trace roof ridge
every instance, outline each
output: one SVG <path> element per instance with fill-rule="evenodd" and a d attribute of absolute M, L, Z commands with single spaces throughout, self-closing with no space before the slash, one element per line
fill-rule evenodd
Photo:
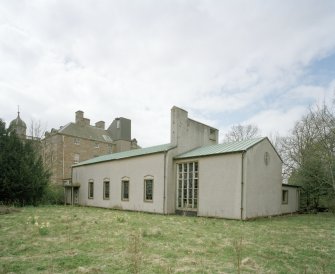
<path fill-rule="evenodd" d="M 259 138 L 254 138 L 245 140 L 229 142 L 224 143 L 205 146 L 201 146 L 180 154 L 175 157 L 177 159 L 195 157 L 210 155 L 213 155 L 229 153 L 246 151 L 252 147 L 265 139 L 269 139 L 266 137 L 257 137 Z"/>
<path fill-rule="evenodd" d="M 71 124 L 73 124 L 73 122 L 68 122 L 70 123 L 65 124 L 65 126 L 61 126 L 61 128 L 57 131 L 60 133 L 64 130 Z"/>
<path fill-rule="evenodd" d="M 261 140 L 266 138 L 268 137 L 257 137 L 253 138 L 247 139 L 235 141 L 231 141 L 220 143 L 223 144 L 235 143 L 244 142 L 257 140 Z"/>
<path fill-rule="evenodd" d="M 57 131 L 61 134 L 63 134 L 74 137 L 88 139 L 98 141 L 104 141 L 111 142 L 103 137 L 105 135 L 111 137 L 108 131 L 108 130 L 100 128 L 90 125 L 79 125 L 78 123 L 70 122 L 64 126 L 60 129 Z"/>
<path fill-rule="evenodd" d="M 104 155 L 93 158 L 79 163 L 73 166 L 75 167 L 83 165 L 93 164 L 101 162 L 105 162 L 115 160 L 134 157 L 138 156 L 147 155 L 155 153 L 167 151 L 173 148 L 174 146 L 170 143 L 166 143 L 168 144 L 157 145 L 149 147 L 130 150 L 114 153 Z"/>

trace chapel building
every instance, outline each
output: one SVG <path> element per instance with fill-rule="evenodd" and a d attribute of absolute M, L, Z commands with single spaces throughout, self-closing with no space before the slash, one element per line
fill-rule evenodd
<path fill-rule="evenodd" d="M 172 214 L 179 213 L 192 215 L 245 220 L 258 217 L 277 215 L 294 212 L 299 209 L 299 187 L 282 184 L 282 159 L 267 137 L 258 138 L 236 142 L 218 144 L 218 129 L 189 118 L 187 111 L 174 106 L 171 110 L 171 132 L 170 143 L 156 146 L 108 154 L 77 163 L 72 166 L 71 180 L 65 187 L 65 202 L 69 204 L 76 204 L 86 206 L 100 207 L 165 214 Z"/>

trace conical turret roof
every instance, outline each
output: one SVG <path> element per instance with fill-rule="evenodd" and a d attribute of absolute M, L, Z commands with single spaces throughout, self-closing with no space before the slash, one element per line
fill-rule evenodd
<path fill-rule="evenodd" d="M 20 117 L 20 112 L 18 112 L 18 114 L 17 118 L 10 122 L 10 123 L 9 127 L 12 128 L 16 128 L 21 127 L 26 129 L 27 128 L 26 124 Z"/>

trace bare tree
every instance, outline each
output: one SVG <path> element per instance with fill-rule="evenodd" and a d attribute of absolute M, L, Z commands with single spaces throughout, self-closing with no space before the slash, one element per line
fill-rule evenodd
<path fill-rule="evenodd" d="M 334 199 L 335 187 L 335 181 L 334 177 L 335 165 L 334 157 L 335 149 L 335 118 L 334 111 L 325 104 L 314 108 L 310 108 L 309 113 L 300 120 L 296 124 L 292 131 L 291 135 L 282 140 L 284 167 L 287 176 L 291 182 L 302 186 L 304 190 L 304 199 L 307 208 L 317 208 L 321 197 L 326 197 L 330 200 Z"/>
<path fill-rule="evenodd" d="M 46 126 L 41 124 L 41 121 L 36 121 L 32 119 L 30 124 L 28 138 L 34 140 L 41 140 L 45 134 L 46 130 Z"/>
<path fill-rule="evenodd" d="M 224 142 L 240 141 L 254 138 L 259 137 L 260 137 L 260 132 L 259 128 L 255 125 L 250 124 L 246 125 L 242 125 L 238 124 L 239 125 L 233 125 L 230 130 L 230 131 L 225 134 Z"/>

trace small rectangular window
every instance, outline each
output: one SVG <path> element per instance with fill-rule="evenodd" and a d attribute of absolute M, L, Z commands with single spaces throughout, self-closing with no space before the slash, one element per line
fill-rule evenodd
<path fill-rule="evenodd" d="M 74 138 L 74 144 L 79 145 L 80 145 L 80 139 L 78 138 Z"/>
<path fill-rule="evenodd" d="M 121 199 L 125 201 L 128 201 L 129 199 L 129 181 L 127 180 L 123 180 L 122 183 L 122 188 Z"/>
<path fill-rule="evenodd" d="M 99 143 L 97 142 L 95 142 L 94 145 L 95 148 L 99 148 Z"/>
<path fill-rule="evenodd" d="M 90 181 L 88 185 L 88 197 L 89 199 L 93 199 L 94 197 L 94 182 L 92 181 Z"/>
<path fill-rule="evenodd" d="M 103 199 L 109 199 L 110 195 L 110 182 L 108 181 L 104 181 L 103 188 Z"/>
<path fill-rule="evenodd" d="M 153 201 L 153 179 L 145 179 L 144 182 L 144 200 L 147 201 Z"/>
<path fill-rule="evenodd" d="M 282 204 L 288 204 L 288 190 L 282 190 Z"/>

